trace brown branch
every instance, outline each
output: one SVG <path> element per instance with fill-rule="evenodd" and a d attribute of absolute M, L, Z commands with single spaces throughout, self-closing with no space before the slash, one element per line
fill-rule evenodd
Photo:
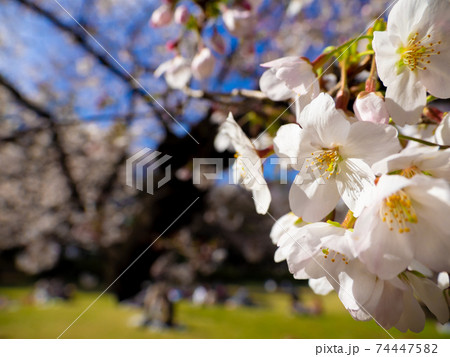
<path fill-rule="evenodd" d="M 75 181 L 69 168 L 68 161 L 68 156 L 64 149 L 63 142 L 58 130 L 55 117 L 50 112 L 31 101 L 20 93 L 18 89 L 10 82 L 0 74 L 0 85 L 7 89 L 14 98 L 22 105 L 26 108 L 32 111 L 45 120 L 48 126 L 48 128 L 51 134 L 51 140 L 56 150 L 58 157 L 58 161 L 65 177 L 70 191 L 71 197 L 77 208 L 77 209 L 82 210 L 84 209 L 82 201 Z"/>
<path fill-rule="evenodd" d="M 99 194 L 97 198 L 96 203 L 97 210 L 102 217 L 104 213 L 104 208 L 109 197 L 114 188 L 114 186 L 117 181 L 119 177 L 119 168 L 125 163 L 128 158 L 128 154 L 127 147 L 124 147 L 119 157 L 114 164 L 112 169 L 110 173 L 105 180 L 99 191 Z M 129 127 L 135 117 L 135 113 L 134 113 L 137 102 L 136 95 L 132 95 L 129 106 L 130 104 L 129 112 L 125 118 L 125 123 L 126 127 Z"/>
<path fill-rule="evenodd" d="M 77 25 L 77 27 L 73 27 L 66 24 L 51 12 L 28 0 L 15 0 L 24 6 L 45 18 L 58 28 L 70 36 L 80 46 L 88 53 L 94 57 L 100 64 L 127 84 L 137 93 L 142 97 L 153 110 L 158 111 L 152 99 L 144 89 L 140 87 L 135 79 L 114 63 L 106 52 L 103 54 L 98 52 L 91 44 L 84 31 Z"/>
<path fill-rule="evenodd" d="M 209 92 L 201 90 L 192 89 L 187 87 L 186 86 L 183 90 L 184 93 L 190 97 L 194 98 L 203 99 L 207 99 L 228 104 L 233 103 L 233 98 L 240 98 L 258 100 L 264 100 L 269 98 L 265 94 L 261 92 L 256 90 L 242 89 L 233 89 L 230 93 L 216 92 Z"/>

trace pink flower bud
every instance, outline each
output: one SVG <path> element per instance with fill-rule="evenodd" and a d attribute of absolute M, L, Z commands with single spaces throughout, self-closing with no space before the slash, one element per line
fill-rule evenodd
<path fill-rule="evenodd" d="M 150 26 L 153 27 L 157 28 L 158 27 L 162 27 L 168 25 L 172 20 L 172 10 L 170 6 L 166 4 L 163 4 L 153 12 L 150 21 Z"/>
<path fill-rule="evenodd" d="M 211 76 L 214 69 L 215 63 L 215 59 L 209 48 L 205 47 L 199 51 L 195 56 L 192 61 L 191 67 L 193 76 L 199 80 L 203 80 Z"/>
<path fill-rule="evenodd" d="M 358 120 L 363 121 L 367 121 L 379 124 L 389 124 L 389 114 L 388 114 L 383 96 L 377 92 L 361 92 L 358 96 L 354 104 L 353 108 L 356 116 Z"/>
<path fill-rule="evenodd" d="M 182 25 L 186 24 L 189 19 L 190 15 L 190 13 L 188 9 L 185 5 L 181 5 L 177 7 L 174 14 L 174 19 L 175 23 Z"/>
<path fill-rule="evenodd" d="M 166 44 L 166 48 L 168 51 L 172 51 L 177 48 L 179 41 L 177 40 L 169 40 Z"/>

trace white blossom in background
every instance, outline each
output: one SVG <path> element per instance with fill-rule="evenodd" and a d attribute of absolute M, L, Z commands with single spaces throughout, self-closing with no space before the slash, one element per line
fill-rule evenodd
<path fill-rule="evenodd" d="M 328 94 L 321 94 L 302 111 L 298 119 L 302 128 L 296 124 L 288 124 L 281 127 L 274 140 L 275 151 L 281 157 L 293 158 L 292 165 L 296 170 L 300 171 L 291 187 L 289 196 L 290 206 L 293 213 L 309 222 L 320 220 L 333 210 L 341 198 L 357 216 L 363 207 L 363 202 L 360 198 L 361 194 L 373 186 L 375 178 L 370 165 L 388 155 L 398 152 L 400 148 L 397 138 L 397 131 L 391 126 L 382 126 L 368 122 L 358 122 L 351 124 L 343 112 L 336 109 L 333 99 Z"/>
<path fill-rule="evenodd" d="M 252 11 L 238 8 L 229 8 L 224 11 L 222 15 L 223 20 L 226 28 L 233 36 L 238 37 L 242 37 L 249 36 L 254 29 L 255 21 L 255 17 Z"/>
<path fill-rule="evenodd" d="M 262 160 L 259 156 L 253 144 L 233 118 L 233 115 L 230 113 L 227 119 L 219 128 L 219 134 L 225 141 L 224 137 L 228 136 L 229 142 L 234 148 L 236 152 L 235 159 L 232 169 L 234 182 L 240 184 L 246 189 L 252 192 L 255 203 L 256 210 L 259 214 L 263 214 L 267 213 L 271 200 L 271 195 L 267 183 L 264 178 L 263 171 Z"/>
<path fill-rule="evenodd" d="M 171 6 L 167 4 L 163 4 L 155 10 L 152 14 L 150 21 L 150 26 L 155 27 L 155 28 L 162 27 L 167 25 L 172 21 L 172 17 L 173 15 Z"/>
<path fill-rule="evenodd" d="M 406 148 L 399 153 L 387 157 L 374 164 L 372 168 L 376 175 L 380 175 L 398 172 L 399 174 L 408 178 L 412 177 L 417 174 L 424 174 L 438 178 L 445 178 L 446 180 L 450 180 L 450 149 L 444 150 L 439 150 L 439 147 L 428 147 L 423 146 L 417 147 Z"/>
<path fill-rule="evenodd" d="M 179 5 L 175 10 L 174 15 L 174 19 L 175 23 L 182 25 L 185 25 L 189 19 L 190 15 L 190 13 L 186 5 Z"/>
<path fill-rule="evenodd" d="M 291 0 L 286 10 L 286 14 L 290 17 L 294 17 L 300 14 L 301 10 L 312 2 L 312 0 Z"/>
<path fill-rule="evenodd" d="M 357 97 L 354 104 L 353 108 L 356 116 L 358 120 L 372 122 L 378 124 L 389 124 L 389 116 L 384 99 L 382 96 L 375 92 L 361 92 Z"/>
<path fill-rule="evenodd" d="M 436 141 L 439 145 L 450 145 L 450 113 L 447 113 L 442 120 L 442 121 L 437 128 L 435 133 Z"/>
<path fill-rule="evenodd" d="M 420 123 L 422 124 L 410 125 L 406 125 L 401 128 L 401 134 L 417 139 L 427 141 L 432 143 L 436 141 L 435 137 L 435 133 L 437 128 L 437 124 L 426 123 L 428 124 Z M 406 147 L 410 148 L 411 147 L 421 147 L 424 145 L 419 142 L 410 140 L 406 142 Z"/>
<path fill-rule="evenodd" d="M 209 48 L 203 47 L 194 57 L 192 61 L 191 67 L 193 76 L 198 80 L 203 80 L 209 78 L 213 73 L 216 61 L 214 56 Z"/>
<path fill-rule="evenodd" d="M 449 274 L 446 272 L 440 272 L 438 275 L 437 282 L 440 289 L 443 290 L 448 289 L 450 286 Z"/>
<path fill-rule="evenodd" d="M 179 55 L 163 63 L 156 69 L 154 73 L 155 77 L 159 77 L 163 75 L 167 83 L 171 88 L 178 89 L 183 89 L 189 82 L 191 78 L 192 74 L 191 67 L 189 61 L 185 58 Z"/>
<path fill-rule="evenodd" d="M 392 118 L 397 125 L 413 124 L 419 121 L 422 111 L 426 104 L 426 91 L 438 98 L 450 98 L 450 49 L 448 35 L 450 31 L 450 8 L 448 0 L 399 0 L 393 7 L 388 17 L 387 30 L 383 32 L 375 31 L 373 45 L 379 77 L 387 88 L 386 95 L 386 105 Z"/>
<path fill-rule="evenodd" d="M 248 37 L 252 36 L 252 33 L 255 29 L 257 22 L 257 12 L 263 1 L 264 0 L 245 0 L 240 2 L 239 6 L 234 6 L 229 8 L 225 6 L 222 9 L 222 18 L 225 26 L 230 33 L 234 36 L 244 40 Z"/>
<path fill-rule="evenodd" d="M 371 272 L 383 279 L 391 279 L 403 271 L 415 260 L 436 272 L 450 271 L 450 243 L 448 227 L 448 217 L 450 217 L 450 190 L 448 182 L 442 179 L 433 178 L 425 175 L 416 175 L 409 179 L 398 175 L 388 175 L 380 178 L 376 187 L 370 196 L 370 203 L 362 212 L 355 224 L 354 232 L 357 240 L 356 249 L 358 256 Z"/>
<path fill-rule="evenodd" d="M 61 250 L 60 245 L 54 242 L 47 242 L 43 240 L 36 240 L 27 246 L 25 250 L 16 256 L 16 264 L 19 269 L 29 274 L 34 274 L 53 268 L 59 259 Z"/>
<path fill-rule="evenodd" d="M 292 99 L 296 99 L 296 109 L 297 113 L 319 95 L 320 91 L 319 83 L 312 66 L 309 62 L 299 57 L 292 56 L 281 58 L 262 64 L 262 67 L 269 68 L 263 74 L 260 79 L 259 84 L 262 92 L 266 94 L 271 100 L 278 101 L 282 101 Z"/>

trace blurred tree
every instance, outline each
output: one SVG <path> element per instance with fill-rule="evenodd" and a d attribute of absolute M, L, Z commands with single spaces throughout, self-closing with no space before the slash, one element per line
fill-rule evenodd
<path fill-rule="evenodd" d="M 104 282 L 111 282 L 162 233 L 162 237 L 115 287 L 122 299 L 138 291 L 141 282 L 149 277 L 188 284 L 199 274 L 206 276 L 214 272 L 226 261 L 258 263 L 272 261 L 273 248 L 268 239 L 263 239 L 273 222 L 270 217 L 252 219 L 253 204 L 250 197 L 240 189 L 207 185 L 203 187 L 192 185 L 192 158 L 197 157 L 227 158 L 229 154 L 219 154 L 213 149 L 216 127 L 231 109 L 250 136 L 256 136 L 283 112 L 283 121 L 293 120 L 287 102 L 272 103 L 258 90 L 259 63 L 287 54 L 315 56 L 322 50 L 326 41 L 336 41 L 353 34 L 385 6 L 386 1 L 316 1 L 263 1 L 257 11 L 254 2 L 232 1 L 223 9 L 224 1 L 206 1 L 184 2 L 192 15 L 185 25 L 174 24 L 162 29 L 150 28 L 147 23 L 160 1 L 138 0 L 124 2 L 112 0 L 73 1 L 4 0 L 0 12 L 0 161 L 0 254 L 4 258 L 1 271 L 5 280 L 14 256 L 15 267 L 29 274 L 36 274 L 53 269 L 51 274 L 78 274 L 86 268 L 99 275 Z M 171 156 L 172 180 L 152 196 L 125 186 L 125 160 L 145 145 Z M 213 75 L 203 80 L 193 80 L 181 90 L 172 89 L 152 74 L 168 57 L 166 47 L 191 59 L 204 43 L 214 50 L 215 65 Z M 224 14 L 231 9 L 244 9 L 253 7 L 250 32 L 237 39 Z M 289 208 L 280 203 L 273 213 L 278 217 Z M 198 197 L 192 208 L 171 224 Z M 94 266 L 84 264 L 93 257 L 97 260 Z M 362 15 L 353 22 L 347 19 L 356 14 Z"/>

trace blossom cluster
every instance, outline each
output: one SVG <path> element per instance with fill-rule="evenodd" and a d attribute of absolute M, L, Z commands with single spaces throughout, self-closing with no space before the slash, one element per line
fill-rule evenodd
<path fill-rule="evenodd" d="M 179 4 L 174 0 L 168 0 L 152 13 L 149 24 L 152 28 L 159 28 L 167 26 L 173 23 L 196 34 L 194 42 L 195 52 L 194 56 L 186 56 L 181 50 L 181 46 L 184 39 L 183 36 L 168 43 L 167 48 L 176 54 L 171 58 L 163 63 L 154 71 L 156 77 L 164 76 L 168 86 L 174 89 L 184 89 L 188 84 L 192 77 L 199 81 L 205 81 L 211 77 L 216 66 L 216 55 L 224 55 L 226 50 L 226 44 L 216 27 L 212 26 L 208 18 L 217 16 L 216 12 L 220 13 L 224 26 L 232 36 L 241 37 L 250 37 L 254 28 L 257 11 L 263 0 L 246 0 L 229 7 L 219 1 L 211 1 L 209 5 L 201 6 L 197 4 L 192 4 L 192 12 L 186 4 Z M 207 30 L 211 30 L 212 33 L 205 42 L 204 34 Z"/>
<path fill-rule="evenodd" d="M 288 166 L 298 172 L 289 192 L 290 213 L 277 220 L 271 232 L 271 239 L 277 246 L 275 261 L 286 261 L 290 271 L 296 279 L 309 279 L 309 285 L 318 294 L 326 294 L 334 290 L 353 318 L 357 320 L 373 319 L 385 329 L 395 327 L 401 331 L 419 332 L 424 328 L 425 316 L 421 302 L 444 324 L 449 320 L 448 273 L 450 269 L 450 233 L 447 220 L 450 216 L 450 114 L 444 113 L 433 106 L 433 100 L 450 98 L 450 48 L 446 36 L 450 29 L 450 8 L 448 0 L 399 0 L 391 9 L 387 22 L 378 19 L 368 33 L 341 46 L 328 48 L 314 62 L 302 57 L 285 57 L 263 64 L 266 69 L 260 80 L 261 91 L 273 101 L 291 101 L 297 122 L 283 125 L 276 131 L 272 145 L 260 147 L 261 136 L 251 141 L 230 114 L 221 126 L 216 141 L 223 147 L 232 146 L 236 152 L 233 170 L 237 182 L 253 193 L 257 213 L 267 214 L 272 196 L 263 175 L 264 158 L 275 153 Z M 327 88 L 322 76 L 327 70 L 326 64 L 334 57 L 339 64 L 341 75 L 337 90 Z M 353 78 L 351 85 L 349 77 L 361 67 L 367 58 L 370 69 Z M 359 45 L 364 39 L 367 48 L 361 50 Z M 431 130 L 423 131 L 425 123 Z M 353 111 L 348 108 L 353 101 Z"/>

